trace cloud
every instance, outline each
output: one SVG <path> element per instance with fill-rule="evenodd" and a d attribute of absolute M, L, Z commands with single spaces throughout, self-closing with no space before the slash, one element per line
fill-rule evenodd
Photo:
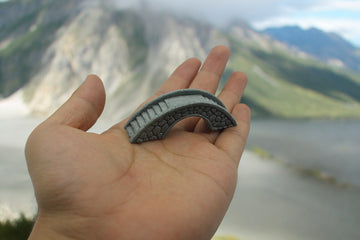
<path fill-rule="evenodd" d="M 264 0 L 256 1 L 234 0 L 187 0 L 177 1 L 153 0 L 148 2 L 148 3 L 152 8 L 162 10 L 170 10 L 179 13 L 190 15 L 193 17 L 205 19 L 209 20 L 209 21 L 218 25 L 225 24 L 234 19 L 243 19 L 249 21 L 249 22 L 265 20 L 272 17 L 277 16 L 286 12 L 290 12 L 301 9 L 306 9 L 320 1 L 318 0 L 305 0 L 301 1 L 279 0 Z"/>
<path fill-rule="evenodd" d="M 332 9 L 341 10 L 356 11 L 360 11 L 360 1 L 358 0 L 323 0 L 320 5 L 313 9 L 318 10 L 334 10 Z"/>
<path fill-rule="evenodd" d="M 179 1 L 157 0 L 135 0 L 131 1 L 127 0 L 111 0 L 117 2 L 119 6 L 127 6 L 131 5 L 135 6 L 143 5 L 155 10 L 166 11 L 171 11 L 183 15 L 190 16 L 194 18 L 208 21 L 218 26 L 223 26 L 236 19 L 245 20 L 258 29 L 270 26 L 299 25 L 304 28 L 315 27 L 323 30 L 337 33 L 360 46 L 360 0 L 260 0 L 256 1 L 240 0 L 185 0 Z"/>
<path fill-rule="evenodd" d="M 107 0 L 116 2 L 120 6 L 133 6 L 146 5 L 146 6 L 156 10 L 168 10 L 185 15 L 189 15 L 193 17 L 207 20 L 218 25 L 225 24 L 234 19 L 242 19 L 251 22 L 256 22 L 265 21 L 273 18 L 285 16 L 290 16 L 299 12 L 306 11 L 310 11 L 316 9 L 335 9 L 333 8 L 351 9 L 360 8 L 360 0 L 304 0 L 260 0 L 256 1 L 240 0 L 185 0 L 179 1 L 157 0 L 135 0 L 131 1 L 127 0 Z"/>
<path fill-rule="evenodd" d="M 278 16 L 268 18 L 268 19 L 252 22 L 253 26 L 258 29 L 261 29 L 272 26 L 298 25 L 305 29 L 315 27 L 324 31 L 337 33 L 359 47 L 360 45 L 360 0 L 347 0 L 343 1 L 335 0 L 322 0 L 304 10 L 295 11 L 291 14 L 284 13 Z"/>
<path fill-rule="evenodd" d="M 296 25 L 306 29 L 314 27 L 323 30 L 323 31 L 336 33 L 340 35 L 355 45 L 360 46 L 360 31 L 354 29 L 359 29 L 360 23 L 360 19 L 355 20 L 347 19 L 328 19 L 313 17 L 305 18 L 291 18 L 291 19 L 284 17 L 273 19 L 255 24 L 253 25 L 257 29 L 263 29 L 267 27 L 271 27 L 292 26 Z"/>

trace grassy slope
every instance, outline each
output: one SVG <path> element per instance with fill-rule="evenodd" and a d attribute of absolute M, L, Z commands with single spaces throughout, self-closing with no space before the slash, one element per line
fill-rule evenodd
<path fill-rule="evenodd" d="M 0 95 L 6 97 L 27 83 L 27 82 L 41 67 L 41 56 L 53 40 L 55 32 L 63 23 L 63 21 L 56 21 L 43 24 L 41 22 L 41 18 L 42 12 L 48 10 L 46 9 L 53 6 L 49 4 L 27 15 L 23 15 L 15 22 L 6 26 L 0 30 L 0 40 L 10 37 L 12 40 L 6 48 L 0 50 Z"/>
<path fill-rule="evenodd" d="M 233 55 L 229 67 L 231 69 L 244 71 L 248 75 L 249 81 L 244 97 L 243 101 L 251 106 L 255 116 L 262 117 L 301 118 L 335 118 L 339 119 L 360 118 L 360 76 L 343 70 L 336 70 L 329 68 L 309 59 L 301 59 L 277 50 L 274 48 L 272 52 L 268 52 L 253 46 L 247 46 L 233 39 L 232 44 Z"/>

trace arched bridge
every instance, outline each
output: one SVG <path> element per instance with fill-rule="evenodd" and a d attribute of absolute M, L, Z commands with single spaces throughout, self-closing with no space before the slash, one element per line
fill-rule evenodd
<path fill-rule="evenodd" d="M 223 103 L 215 96 L 205 91 L 194 89 L 182 89 L 165 94 L 151 101 L 138 110 L 129 120 L 125 126 L 125 128 L 130 138 L 130 143 L 139 143 L 151 140 L 163 139 L 171 128 L 173 126 L 182 119 L 193 116 L 197 116 L 203 118 L 207 123 L 211 130 L 217 130 L 226 128 L 236 126 L 236 121 L 226 109 Z"/>

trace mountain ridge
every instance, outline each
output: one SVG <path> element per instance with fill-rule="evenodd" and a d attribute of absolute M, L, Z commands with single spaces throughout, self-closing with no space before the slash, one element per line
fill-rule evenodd
<path fill-rule="evenodd" d="M 360 48 L 358 48 L 337 34 L 329 32 L 329 33 L 316 28 L 303 29 L 298 26 L 286 26 L 282 27 L 276 27 L 268 28 L 260 32 L 268 35 L 277 40 L 285 43 L 311 55 L 312 55 L 321 60 L 331 64 L 344 67 L 345 66 L 355 71 L 360 72 Z"/>
<path fill-rule="evenodd" d="M 308 55 L 256 31 L 244 22 L 233 23 L 227 30 L 217 28 L 205 22 L 158 12 L 148 9 L 117 9 L 98 1 L 63 1 L 58 7 L 59 1 L 41 0 L 35 14 L 17 16 L 19 19 L 0 27 L 0 94 L 6 97 L 21 89 L 23 100 L 33 114 L 48 115 L 63 103 L 88 74 L 93 73 L 97 74 L 103 79 L 107 94 L 107 105 L 104 112 L 106 118 L 119 119 L 131 113 L 135 107 L 152 94 L 181 62 L 190 57 L 197 57 L 203 60 L 212 47 L 219 44 L 228 46 L 232 53 L 221 83 L 222 87 L 232 71 L 242 70 L 248 75 L 249 83 L 242 101 L 251 106 L 254 116 L 289 118 L 360 118 L 360 76 L 340 69 L 331 68 Z M 55 19 L 51 18 L 53 8 L 59 11 Z M 14 6 L 23 4 L 28 1 L 13 1 Z M 0 3 L 0 13 L 4 5 Z M 345 85 L 339 88 L 342 81 Z M 18 34 L 12 35 L 15 30 Z"/>

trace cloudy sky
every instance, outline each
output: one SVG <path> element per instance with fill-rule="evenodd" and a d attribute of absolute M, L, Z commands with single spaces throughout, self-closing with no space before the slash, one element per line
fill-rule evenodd
<path fill-rule="evenodd" d="M 255 29 L 261 29 L 271 26 L 298 25 L 304 28 L 316 27 L 329 32 L 334 32 L 339 34 L 360 48 L 360 0 L 251 0 L 247 1 L 243 0 L 183 0 L 179 1 L 157 0 L 152 0 L 148 3 L 152 8 L 164 9 L 168 9 L 193 16 L 207 19 L 218 25 L 222 25 L 235 18 L 247 20 Z"/>
<path fill-rule="evenodd" d="M 219 26 L 222 26 L 234 19 L 244 19 L 256 29 L 260 30 L 268 27 L 290 25 L 297 25 L 306 29 L 312 27 L 318 28 L 328 32 L 334 32 L 340 35 L 355 45 L 360 48 L 360 0 L 176 0 L 171 1 L 167 0 L 108 0 L 115 1 L 121 6 L 127 7 L 135 4 L 144 3 L 155 9 L 164 10 L 171 10 L 183 14 L 189 15 L 196 18 L 205 19 Z M 1 2 L 7 0 L 0 0 Z"/>

